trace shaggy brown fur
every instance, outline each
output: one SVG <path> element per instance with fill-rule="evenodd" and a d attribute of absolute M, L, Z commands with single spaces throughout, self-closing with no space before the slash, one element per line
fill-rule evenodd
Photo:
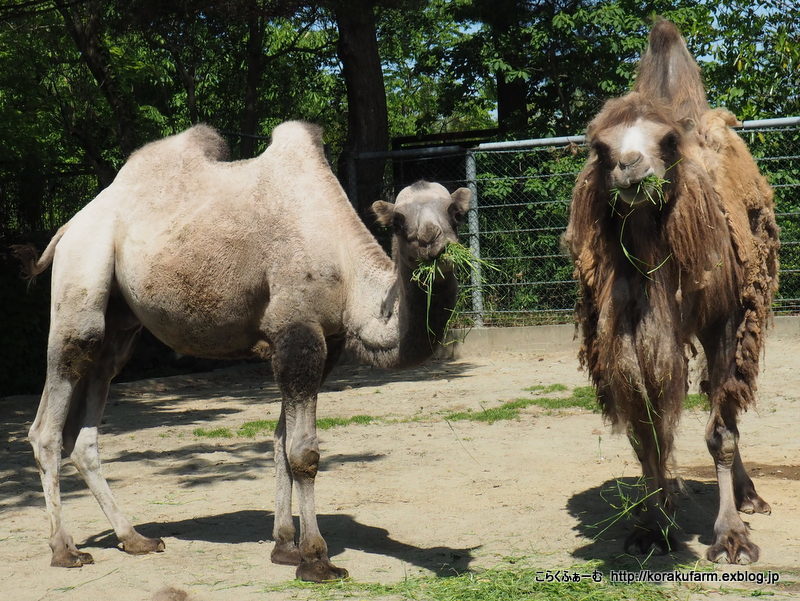
<path fill-rule="evenodd" d="M 658 531 L 669 525 L 666 472 L 675 428 L 687 390 L 687 349 L 695 336 L 703 343 L 709 363 L 709 381 L 704 384 L 713 408 L 706 441 L 720 471 L 721 506 L 709 559 L 741 562 L 757 560 L 759 550 L 747 540 L 746 531 L 737 514 L 726 506 L 730 477 L 737 506 L 768 511 L 768 507 L 756 494 L 736 450 L 736 414 L 754 402 L 759 355 L 777 281 L 778 230 L 774 219 L 772 193 L 740 138 L 728 128 L 736 119 L 725 110 L 708 110 L 698 68 L 673 24 L 662 20 L 654 26 L 633 92 L 609 102 L 587 128 L 591 155 L 574 188 L 566 241 L 574 261 L 580 292 L 576 315 L 584 337 L 579 360 L 589 370 L 605 415 L 619 429 L 625 429 L 641 462 L 647 486 L 659 491 L 640 519 L 640 526 L 628 542 L 646 553 L 648 546 L 670 547 Z M 660 132 L 655 163 L 667 166 L 662 201 L 627 205 L 614 193 L 611 170 L 617 168 L 626 129 L 634 126 Z M 736 539 L 726 545 L 725 536 Z"/>

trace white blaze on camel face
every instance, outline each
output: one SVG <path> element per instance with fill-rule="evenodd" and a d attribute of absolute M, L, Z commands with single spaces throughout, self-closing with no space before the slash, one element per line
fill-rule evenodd
<path fill-rule="evenodd" d="M 622 124 L 608 132 L 601 138 L 601 143 L 608 155 L 605 162 L 609 167 L 609 183 L 611 188 L 619 192 L 619 198 L 631 205 L 638 204 L 652 198 L 653 190 L 647 189 L 652 185 L 648 182 L 642 184 L 641 182 L 652 175 L 663 179 L 668 167 L 662 155 L 662 148 L 665 137 L 672 135 L 672 129 L 665 124 L 639 118 L 632 124 Z"/>

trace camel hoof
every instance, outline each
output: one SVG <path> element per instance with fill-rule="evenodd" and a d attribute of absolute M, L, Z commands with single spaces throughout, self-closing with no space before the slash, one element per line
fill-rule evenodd
<path fill-rule="evenodd" d="M 707 549 L 706 558 L 710 561 L 716 563 L 727 563 L 735 565 L 747 565 L 758 561 L 760 553 L 759 547 L 750 541 L 745 534 L 733 532 L 715 537 L 716 541 Z"/>
<path fill-rule="evenodd" d="M 301 564 L 301 557 L 299 549 L 295 543 L 276 543 L 271 553 L 271 561 L 276 564 L 298 566 Z"/>
<path fill-rule="evenodd" d="M 642 527 L 637 527 L 627 538 L 624 545 L 625 552 L 631 554 L 636 554 L 647 555 L 653 552 L 660 555 L 666 554 L 676 549 L 676 545 L 673 537 L 668 534 L 665 535 L 661 530 Z"/>
<path fill-rule="evenodd" d="M 296 572 L 296 576 L 299 580 L 319 583 L 323 582 L 339 580 L 348 578 L 349 575 L 346 569 L 336 567 L 326 559 L 309 561 L 302 561 L 298 567 Z"/>
<path fill-rule="evenodd" d="M 123 551 L 129 554 L 136 555 L 146 554 L 154 552 L 163 552 L 165 549 L 165 545 L 162 539 L 158 538 L 148 538 L 136 533 L 121 542 L 121 547 Z"/>
<path fill-rule="evenodd" d="M 757 494 L 753 493 L 753 495 L 745 498 L 738 504 L 737 509 L 741 512 L 748 514 L 760 513 L 768 515 L 771 514 L 771 506 L 766 502 Z"/>
<path fill-rule="evenodd" d="M 93 557 L 88 553 L 66 549 L 65 552 L 57 554 L 54 553 L 51 560 L 51 566 L 56 567 L 75 568 L 94 563 Z"/>

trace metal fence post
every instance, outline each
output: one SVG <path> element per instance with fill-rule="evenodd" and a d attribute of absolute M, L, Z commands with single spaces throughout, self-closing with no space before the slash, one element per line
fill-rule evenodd
<path fill-rule="evenodd" d="M 481 255 L 480 251 L 478 205 L 478 199 L 476 177 L 476 165 L 474 153 L 468 150 L 465 156 L 465 164 L 467 185 L 471 192 L 470 208 L 468 213 L 469 243 L 472 254 L 479 260 Z M 472 310 L 475 316 L 475 324 L 478 328 L 483 326 L 484 309 L 482 287 L 482 269 L 479 261 L 474 261 L 471 273 L 472 297 Z"/>

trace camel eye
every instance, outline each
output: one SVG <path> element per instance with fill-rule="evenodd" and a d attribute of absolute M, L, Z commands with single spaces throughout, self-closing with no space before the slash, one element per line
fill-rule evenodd
<path fill-rule="evenodd" d="M 465 213 L 454 203 L 448 207 L 448 211 L 451 218 L 457 225 L 463 224 L 465 217 Z"/>
<path fill-rule="evenodd" d="M 678 144 L 678 135 L 674 132 L 670 132 L 663 137 L 660 143 L 662 150 L 667 153 L 673 153 L 677 150 Z"/>
<path fill-rule="evenodd" d="M 611 163 L 610 156 L 610 149 L 608 145 L 603 142 L 597 141 L 592 144 L 592 149 L 596 155 L 598 159 L 603 165 L 607 165 Z"/>
<path fill-rule="evenodd" d="M 395 234 L 399 234 L 403 235 L 405 232 L 405 226 L 406 222 L 405 217 L 401 213 L 395 212 L 393 217 L 392 224 L 392 228 Z"/>

